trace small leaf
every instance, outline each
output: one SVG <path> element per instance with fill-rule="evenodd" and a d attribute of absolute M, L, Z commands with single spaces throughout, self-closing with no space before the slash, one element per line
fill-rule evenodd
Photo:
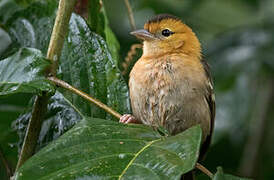
<path fill-rule="evenodd" d="M 201 130 L 199 126 L 193 127 L 175 136 L 167 137 L 162 137 L 148 126 L 140 125 L 128 125 L 106 120 L 91 118 L 85 118 L 66 133 L 40 151 L 31 158 L 19 169 L 15 175 L 16 179 L 73 179 L 77 178 L 100 179 L 171 179 L 179 179 L 181 175 L 193 169 L 198 157 L 201 140 Z"/>
<path fill-rule="evenodd" d="M 214 175 L 213 180 L 251 180 L 247 178 L 238 177 L 228 174 L 224 174 L 222 168 L 220 167 L 217 168 L 217 173 Z"/>
<path fill-rule="evenodd" d="M 0 96 L 10 95 L 16 93 L 30 93 L 41 94 L 42 91 L 47 91 L 52 94 L 55 90 L 54 85 L 48 80 L 45 78 L 44 73 L 45 69 L 51 65 L 49 61 L 43 58 L 42 53 L 38 50 L 30 48 L 22 48 L 16 53 L 10 57 L 0 61 Z"/>

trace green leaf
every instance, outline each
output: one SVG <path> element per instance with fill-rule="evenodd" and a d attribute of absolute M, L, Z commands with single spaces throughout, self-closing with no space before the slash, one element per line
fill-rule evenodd
<path fill-rule="evenodd" d="M 130 113 L 130 108 L 128 90 L 127 86 L 118 69 L 103 38 L 92 32 L 83 19 L 74 14 L 70 22 L 69 33 L 63 48 L 62 55 L 60 59 L 60 63 L 59 74 L 60 78 L 80 89 L 90 94 L 111 107 L 121 113 Z M 44 54 L 46 53 L 52 26 L 54 21 L 56 6 L 56 1 L 44 1 L 32 3 L 30 7 L 17 12 L 16 15 L 10 18 L 7 25 L 10 29 L 14 41 L 19 46 L 28 46 L 40 48 Z M 74 118 L 79 112 L 86 115 L 103 118 L 114 119 L 111 115 L 107 114 L 102 110 L 76 95 L 66 90 L 58 89 L 62 94 L 55 103 L 55 95 L 48 106 L 49 115 L 46 116 L 44 124 L 42 128 L 43 132 L 40 136 L 37 149 L 39 149 L 68 130 L 77 122 L 82 118 Z M 28 111 L 16 120 L 16 128 L 20 136 L 21 143 L 24 136 L 26 127 L 31 111 L 31 106 Z M 68 111 L 68 109 L 74 109 L 74 111 Z M 62 108 L 65 101 L 66 102 L 64 108 Z M 55 106 L 57 108 L 50 108 Z"/>
<path fill-rule="evenodd" d="M 82 119 L 82 114 L 58 91 L 56 91 L 55 95 L 50 98 L 48 102 L 48 109 L 45 115 L 42 126 L 36 150 L 39 150 L 53 140 L 57 138 L 70 129 L 75 124 Z M 14 127 L 17 131 L 19 135 L 20 140 L 19 141 L 19 147 L 21 147 L 23 142 L 24 137 L 26 132 L 28 122 L 30 118 L 32 109 L 33 99 L 32 99 L 29 104 L 28 108 L 25 113 L 19 116 L 14 123 Z"/>
<path fill-rule="evenodd" d="M 222 168 L 220 167 L 217 168 L 217 173 L 214 175 L 213 180 L 251 180 L 247 178 L 238 177 L 228 174 L 224 174 Z"/>
<path fill-rule="evenodd" d="M 56 15 L 56 13 L 58 2 L 51 0 L 46 1 L 37 1 L 33 3 L 27 2 L 28 3 L 19 2 L 22 4 L 19 9 L 17 8 L 16 12 L 12 13 L 4 23 L 4 26 L 8 33 L 9 33 L 12 40 L 12 44 L 8 51 L 12 51 L 13 52 L 17 50 L 22 47 L 30 47 L 35 48 L 41 50 L 44 55 L 46 54 L 50 38 L 51 33 Z M 6 18 L 4 15 L 2 18 Z M 1 19 L 1 13 L 0 16 Z"/>
<path fill-rule="evenodd" d="M 119 51 L 120 47 L 119 43 L 111 29 L 110 29 L 108 20 L 106 12 L 104 8 L 104 5 L 102 1 L 96 0 L 92 0 L 88 2 L 89 10 L 87 22 L 91 29 L 93 31 L 102 36 L 106 41 L 108 47 L 110 51 L 111 55 L 114 60 L 117 67 L 119 59 Z"/>
<path fill-rule="evenodd" d="M 75 87 L 85 92 L 98 99 L 120 113 L 129 113 L 130 109 L 128 89 L 126 84 L 120 73 L 119 69 L 115 65 L 115 61 L 113 60 L 105 40 L 100 36 L 92 32 L 84 20 L 84 19 L 77 15 L 73 14 L 70 21 L 69 31 L 67 40 L 65 41 L 60 63 L 60 70 L 62 77 L 62 79 Z M 106 114 L 106 112 L 92 104 L 84 100 L 79 96 L 67 91 L 63 91 L 64 95 L 78 108 L 81 113 L 87 116 L 102 118 L 112 118 L 111 116 Z"/>
<path fill-rule="evenodd" d="M 15 179 L 73 179 L 77 178 L 100 179 L 127 179 L 179 179 L 181 175 L 193 169 L 198 157 L 201 140 L 201 130 L 199 126 L 193 127 L 178 135 L 169 137 L 162 137 L 148 126 L 140 125 L 126 125 L 111 121 L 101 119 L 85 118 L 65 134 L 47 146 L 32 157 L 16 172 Z"/>
<path fill-rule="evenodd" d="M 47 91 L 51 93 L 55 91 L 54 85 L 50 81 L 45 78 L 44 73 L 45 69 L 51 64 L 48 60 L 44 59 L 40 51 L 35 49 L 29 48 L 22 48 L 17 53 L 10 57 L 0 61 L 0 96 L 10 95 L 16 93 L 28 93 L 41 94 L 42 91 Z"/>
<path fill-rule="evenodd" d="M 6 23 L 9 18 L 17 11 L 23 8 L 14 0 L 3 0 L 1 1 L 0 2 L 0 22 L 2 23 Z"/>
<path fill-rule="evenodd" d="M 107 42 L 101 37 L 92 32 L 83 19 L 79 17 L 75 18 L 72 17 L 69 29 L 69 34 L 65 43 L 60 61 L 60 69 L 59 73 L 63 73 L 63 80 L 90 94 L 104 103 L 121 113 L 130 113 L 130 108 L 128 90 L 127 86 L 117 66 L 118 56 L 119 58 L 117 47 L 119 45 L 115 37 L 107 25 L 106 17 L 103 13 L 102 8 L 99 7 L 99 1 L 92 1 L 93 4 L 98 6 L 97 10 L 103 23 L 100 25 L 95 19 L 94 21 L 98 27 L 100 26 L 102 31 L 97 31 L 107 39 Z M 28 7 L 19 10 L 10 17 L 5 24 L 9 32 L 13 42 L 10 51 L 19 47 L 34 47 L 41 50 L 45 54 L 46 52 L 56 12 L 57 5 L 56 1 L 44 1 L 31 3 Z M 103 118 L 115 119 L 102 110 L 87 102 L 81 98 L 66 91 L 62 91 L 69 100 L 73 104 L 85 115 Z M 108 49 L 107 44 L 112 46 Z M 106 28 L 107 33 L 104 32 Z"/>

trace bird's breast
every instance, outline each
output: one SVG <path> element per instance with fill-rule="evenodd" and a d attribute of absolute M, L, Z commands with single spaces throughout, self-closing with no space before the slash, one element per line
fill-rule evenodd
<path fill-rule="evenodd" d="M 165 122 L 172 112 L 174 112 L 181 102 L 178 102 L 178 98 L 182 92 L 180 92 L 184 83 L 182 85 L 178 84 L 178 79 L 184 82 L 183 77 L 178 77 L 180 73 L 176 73 L 177 67 L 171 61 L 167 60 L 160 60 L 158 61 L 153 61 L 149 62 L 145 61 L 139 61 L 134 67 L 131 72 L 129 81 L 131 102 L 133 111 L 133 114 L 145 124 L 156 125 L 160 125 L 164 126 Z"/>
<path fill-rule="evenodd" d="M 168 129 L 171 134 L 175 134 L 194 125 L 203 123 L 202 127 L 204 130 L 204 135 L 208 133 L 210 119 L 210 115 L 208 105 L 204 97 L 204 91 L 205 75 L 198 61 L 193 61 L 190 59 L 184 59 L 176 58 L 172 59 L 166 58 L 167 59 L 150 60 L 140 58 L 134 66 L 130 74 L 129 86 L 130 88 L 130 96 L 133 115 L 143 123 L 148 125 L 159 126 L 163 126 Z"/>

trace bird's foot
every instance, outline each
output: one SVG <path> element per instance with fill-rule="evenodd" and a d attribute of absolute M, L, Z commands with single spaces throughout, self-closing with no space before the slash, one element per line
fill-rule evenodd
<path fill-rule="evenodd" d="M 129 114 L 125 114 L 120 118 L 119 122 L 121 123 L 128 124 L 128 123 L 141 124 L 141 122 L 139 121 L 133 116 Z"/>

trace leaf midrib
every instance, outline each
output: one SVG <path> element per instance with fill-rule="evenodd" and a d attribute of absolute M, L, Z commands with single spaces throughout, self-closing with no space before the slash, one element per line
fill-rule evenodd
<path fill-rule="evenodd" d="M 128 169 L 133 163 L 140 154 L 146 149 L 154 143 L 161 140 L 161 137 L 160 139 L 154 140 L 150 142 L 145 146 L 138 151 L 134 156 L 132 159 L 125 168 L 122 172 L 118 179 L 121 180 L 122 176 L 125 174 Z"/>

